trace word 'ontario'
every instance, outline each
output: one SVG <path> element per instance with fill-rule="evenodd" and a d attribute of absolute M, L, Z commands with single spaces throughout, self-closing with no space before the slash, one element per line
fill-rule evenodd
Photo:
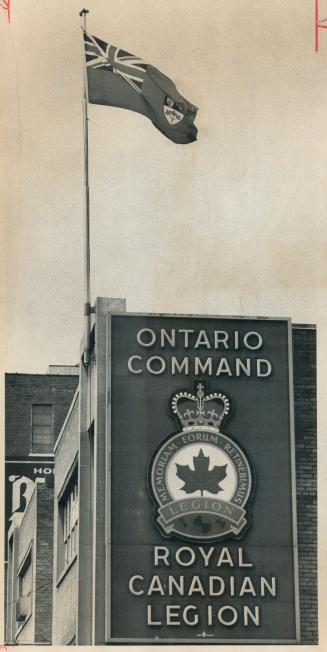
<path fill-rule="evenodd" d="M 137 344 L 146 349 L 157 347 L 165 351 L 147 356 L 136 354 L 130 356 L 127 364 L 129 372 L 136 375 L 147 373 L 154 375 L 160 375 L 168 371 L 173 376 L 179 374 L 197 376 L 242 376 L 262 378 L 270 377 L 272 370 L 272 365 L 269 360 L 259 357 L 227 357 L 223 355 L 202 356 L 204 355 L 165 356 L 164 352 L 170 348 L 178 350 L 182 349 L 202 353 L 206 350 L 220 351 L 246 351 L 255 352 L 260 350 L 263 345 L 263 337 L 258 331 L 248 331 L 244 333 L 237 331 L 228 332 L 223 330 L 213 330 L 211 333 L 203 329 L 160 329 L 157 334 L 152 328 L 143 328 L 138 331 L 136 336 Z"/>
<path fill-rule="evenodd" d="M 260 626 L 262 619 L 262 605 L 253 603 L 253 598 L 268 598 L 268 603 L 277 596 L 277 581 L 275 576 L 247 575 L 218 575 L 212 569 L 210 574 L 167 574 L 154 574 L 149 578 L 137 573 L 130 577 L 128 587 L 131 594 L 137 597 L 147 596 L 155 600 L 155 604 L 149 602 L 146 606 L 146 624 L 153 627 L 165 625 L 172 626 L 180 625 L 195 626 L 213 626 L 217 623 L 225 627 L 231 627 L 238 622 L 244 626 Z M 172 560 L 169 548 L 165 546 L 154 546 L 154 567 L 176 566 L 184 568 L 191 567 L 196 563 L 204 567 L 249 569 L 253 567 L 253 563 L 245 559 L 244 550 L 240 546 L 237 551 L 225 547 L 216 550 L 213 546 L 207 551 L 200 546 L 197 550 L 198 557 L 194 549 L 187 547 L 178 548 L 175 552 L 174 560 Z M 177 601 L 180 596 L 192 598 L 197 604 L 181 604 Z M 169 597 L 176 601 L 166 604 L 160 602 L 160 597 Z M 240 604 L 240 598 L 246 600 L 250 596 L 251 604 Z M 211 602 L 203 601 L 202 598 L 211 598 Z M 237 604 L 232 600 L 237 597 Z"/>

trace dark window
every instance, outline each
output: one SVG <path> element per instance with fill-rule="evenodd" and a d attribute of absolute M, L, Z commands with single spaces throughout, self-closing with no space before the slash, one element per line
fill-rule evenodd
<path fill-rule="evenodd" d="M 69 489 L 62 504 L 63 526 L 64 550 L 64 565 L 67 566 L 76 554 L 77 550 L 78 506 L 78 493 L 77 476 L 74 484 Z"/>
<path fill-rule="evenodd" d="M 24 621 L 28 617 L 31 612 L 32 608 L 32 586 L 33 582 L 32 565 L 32 551 L 30 550 L 26 559 L 18 575 L 18 596 L 16 618 L 19 621 Z"/>
<path fill-rule="evenodd" d="M 76 464 L 60 498 L 58 504 L 57 561 L 57 577 L 59 578 L 65 570 L 76 557 L 78 549 L 78 516 L 79 508 L 78 485 L 78 468 Z"/>
<path fill-rule="evenodd" d="M 34 404 L 32 407 L 32 453 L 48 453 L 53 452 L 53 406 L 48 404 Z"/>

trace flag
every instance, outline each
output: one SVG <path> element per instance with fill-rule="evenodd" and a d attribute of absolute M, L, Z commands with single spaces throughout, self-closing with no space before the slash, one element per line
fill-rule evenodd
<path fill-rule="evenodd" d="M 172 81 L 152 65 L 146 63 L 140 58 L 84 32 L 84 39 L 88 87 L 88 98 L 90 103 L 124 108 L 145 115 L 167 137 L 175 143 L 185 144 L 195 141 L 197 136 L 197 129 L 194 124 L 197 108 L 180 95 Z"/>

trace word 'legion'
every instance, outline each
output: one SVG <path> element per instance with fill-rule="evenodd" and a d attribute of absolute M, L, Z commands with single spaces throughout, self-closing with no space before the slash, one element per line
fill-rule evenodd
<path fill-rule="evenodd" d="M 268 378 L 273 372 L 272 364 L 269 360 L 259 357 L 234 357 L 228 358 L 223 355 L 203 356 L 197 355 L 173 356 L 165 356 L 164 352 L 168 353 L 170 348 L 177 351 L 184 350 L 188 352 L 194 351 L 200 353 L 210 350 L 221 352 L 227 351 L 232 352 L 240 351 L 254 353 L 262 348 L 264 344 L 263 336 L 258 331 L 247 331 L 243 333 L 236 331 L 214 330 L 210 332 L 204 329 L 161 329 L 157 332 L 150 328 L 141 328 L 136 335 L 136 343 L 144 349 L 152 349 L 156 347 L 160 349 L 160 355 L 155 354 L 145 357 L 137 353 L 130 356 L 127 363 L 128 371 L 135 375 L 146 373 L 153 375 L 160 375 L 168 371 L 171 375 L 214 376 L 226 376 Z"/>

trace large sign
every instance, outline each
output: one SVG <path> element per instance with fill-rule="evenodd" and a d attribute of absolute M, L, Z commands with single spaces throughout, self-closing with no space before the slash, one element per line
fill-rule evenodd
<path fill-rule="evenodd" d="M 293 428 L 291 326 L 288 320 L 119 314 L 109 317 L 107 383 L 111 398 L 108 409 L 108 505 L 108 605 L 107 622 L 108 642 L 219 643 L 291 643 L 299 640 L 294 444 Z"/>

